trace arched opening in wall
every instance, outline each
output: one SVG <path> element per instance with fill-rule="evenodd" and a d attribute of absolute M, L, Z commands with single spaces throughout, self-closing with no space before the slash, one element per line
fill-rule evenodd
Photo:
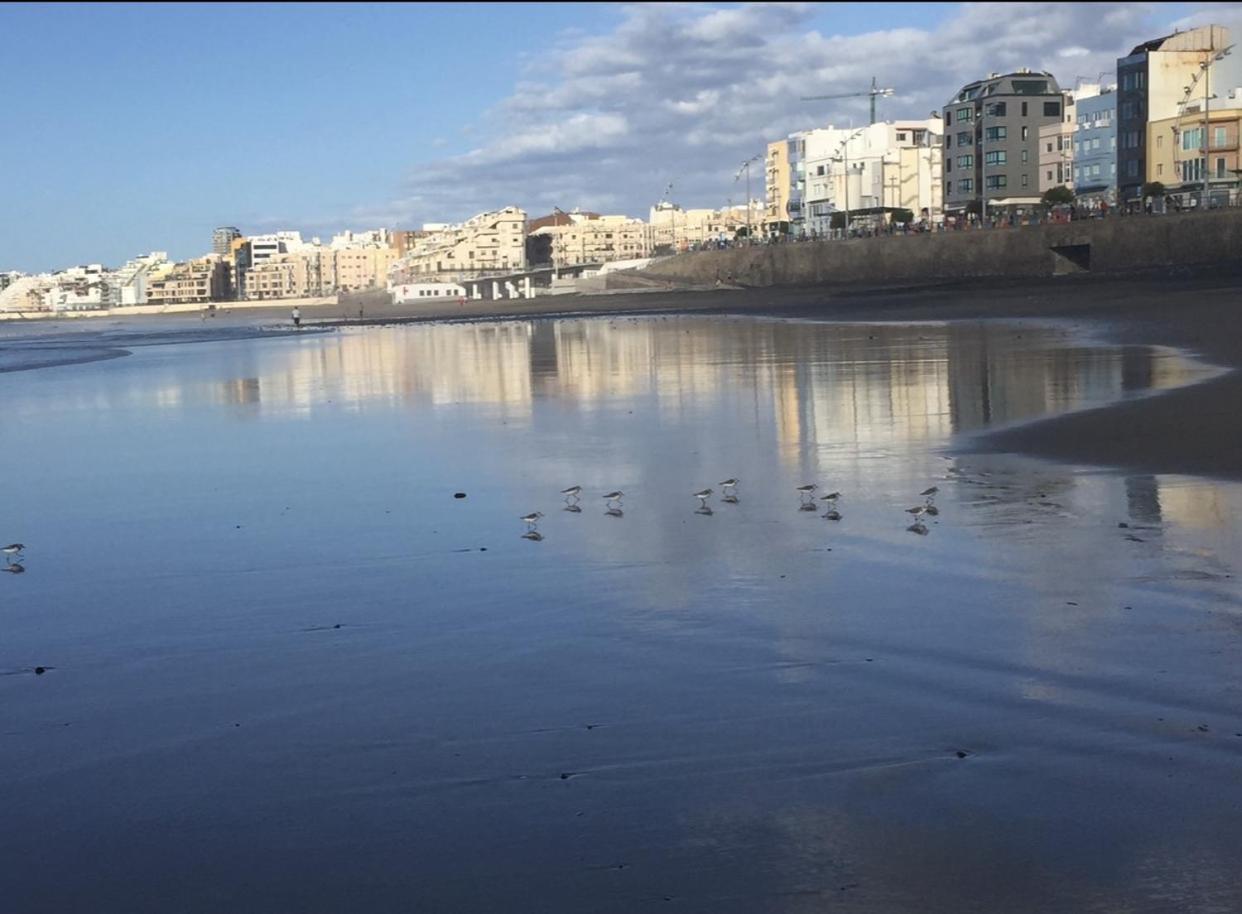
<path fill-rule="evenodd" d="M 1071 273 L 1090 271 L 1090 261 L 1091 247 L 1089 243 L 1052 246 L 1050 249 L 1053 255 L 1053 275 L 1061 275 Z"/>

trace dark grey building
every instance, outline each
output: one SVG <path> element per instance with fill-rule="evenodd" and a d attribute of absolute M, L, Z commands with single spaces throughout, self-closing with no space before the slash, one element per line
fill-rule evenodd
<path fill-rule="evenodd" d="M 1039 204 L 1039 129 L 1042 125 L 1061 122 L 1068 101 L 1051 73 L 1022 70 L 1008 74 L 990 74 L 988 78 L 967 84 L 943 109 L 944 148 L 943 167 L 945 214 L 960 216 L 968 211 L 989 215 Z"/>
<path fill-rule="evenodd" d="M 215 229 L 213 233 L 213 252 L 218 255 L 227 257 L 232 243 L 235 239 L 242 237 L 240 231 L 235 227 L 228 226 Z"/>

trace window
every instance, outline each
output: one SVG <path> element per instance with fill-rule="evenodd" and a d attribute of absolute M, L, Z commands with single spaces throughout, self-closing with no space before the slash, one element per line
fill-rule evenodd
<path fill-rule="evenodd" d="M 1046 145 L 1046 152 L 1051 152 L 1052 150 L 1052 144 L 1053 143 L 1049 142 Z"/>
<path fill-rule="evenodd" d="M 1132 102 L 1126 102 L 1121 105 L 1120 117 L 1124 119 L 1132 119 L 1135 115 L 1135 104 Z"/>
<path fill-rule="evenodd" d="M 1226 160 L 1222 157 L 1217 157 L 1215 160 L 1215 173 L 1214 177 L 1218 179 L 1222 179 L 1226 177 Z M 1224 128 L 1216 128 L 1220 130 Z"/>
<path fill-rule="evenodd" d="M 985 140 L 989 141 L 995 141 L 1007 139 L 1007 128 L 1004 126 L 986 128 L 984 132 Z"/>
<path fill-rule="evenodd" d="M 1024 101 L 1021 104 L 1021 115 L 1025 118 L 1028 114 L 1028 103 Z"/>
<path fill-rule="evenodd" d="M 1024 165 L 1028 163 L 1028 150 L 1023 149 L 1021 152 L 1021 161 Z"/>
<path fill-rule="evenodd" d="M 1081 154 L 1082 146 L 1081 141 L 1075 141 L 1074 148 L 1075 154 Z"/>
<path fill-rule="evenodd" d="M 896 135 L 897 142 L 908 142 L 908 137 L 907 133 L 902 132 L 898 132 Z"/>
<path fill-rule="evenodd" d="M 990 189 L 1002 188 L 1007 186 L 1007 177 L 1004 175 L 991 175 L 985 177 L 985 186 Z"/>
<path fill-rule="evenodd" d="M 1029 129 L 1026 125 L 1021 128 L 1021 140 L 1025 141 L 1028 140 L 1029 134 Z M 1025 110 L 1023 113 L 1025 114 Z M 1025 102 L 1024 105 L 1025 108 Z"/>
<path fill-rule="evenodd" d="M 1057 139 L 1057 151 L 1064 151 L 1065 145 L 1065 138 L 1059 136 Z"/>
<path fill-rule="evenodd" d="M 1099 149 L 1100 145 L 1100 139 L 1097 137 L 1092 140 L 1091 145 L 1092 150 Z"/>
<path fill-rule="evenodd" d="M 964 155 L 959 155 L 957 158 L 957 164 L 959 168 L 969 168 L 973 167 L 973 155 L 969 154 Z"/>
<path fill-rule="evenodd" d="M 959 188 L 960 192 L 967 193 L 973 191 L 973 179 L 962 179 L 959 183 Z"/>
<path fill-rule="evenodd" d="M 1054 116 L 1059 118 L 1062 112 L 1061 102 L 1057 101 L 1043 102 L 1043 112 L 1044 116 Z"/>
<path fill-rule="evenodd" d="M 1121 85 L 1121 89 L 1124 91 L 1130 91 L 1133 87 L 1133 74 L 1126 74 L 1122 76 Z"/>
<path fill-rule="evenodd" d="M 1203 127 L 1197 127 L 1184 130 L 1182 133 L 1182 143 L 1181 148 L 1184 150 L 1201 149 L 1203 144 Z"/>
<path fill-rule="evenodd" d="M 1145 73 L 1139 70 L 1134 77 L 1134 87 L 1137 89 L 1143 89 L 1145 85 Z"/>
<path fill-rule="evenodd" d="M 1099 176 L 1101 168 L 1100 164 L 1093 164 L 1091 167 L 1092 176 Z"/>
<path fill-rule="evenodd" d="M 973 136 L 967 132 L 959 132 L 957 135 L 957 145 L 960 147 L 973 145 Z"/>
<path fill-rule="evenodd" d="M 945 169 L 946 173 L 952 172 L 953 168 L 953 161 L 951 157 L 947 157 L 945 160 Z"/>
<path fill-rule="evenodd" d="M 1006 164 L 1007 154 L 1003 149 L 996 151 L 990 151 L 985 154 L 985 164 L 990 165 L 1001 165 Z"/>
<path fill-rule="evenodd" d="M 1132 160 L 1125 163 L 1125 173 L 1126 177 L 1131 178 L 1137 177 L 1137 161 Z"/>
<path fill-rule="evenodd" d="M 968 107 L 957 108 L 956 116 L 959 123 L 964 123 L 969 122 L 972 118 L 972 108 Z"/>
<path fill-rule="evenodd" d="M 953 189 L 952 181 L 945 181 L 945 195 L 952 195 Z"/>
<path fill-rule="evenodd" d="M 1002 117 L 1006 115 L 1006 102 L 997 102 L 985 105 L 985 113 L 990 116 L 998 117 Z"/>
<path fill-rule="evenodd" d="M 1053 171 L 1049 170 L 1046 173 L 1046 180 L 1050 182 L 1052 181 L 1052 172 Z"/>
<path fill-rule="evenodd" d="M 951 148 L 953 144 L 952 135 L 947 133 L 944 138 L 945 142 L 945 148 Z"/>
<path fill-rule="evenodd" d="M 1212 145 L 1219 148 L 1225 146 L 1226 142 L 1226 128 L 1222 126 L 1213 127 L 1213 134 Z"/>
<path fill-rule="evenodd" d="M 1025 173 L 1021 177 L 1021 186 L 1026 187 L 1028 186 L 1028 177 Z"/>
<path fill-rule="evenodd" d="M 953 122 L 953 115 L 952 110 L 946 109 L 944 113 L 944 122 L 945 126 L 951 126 Z"/>
<path fill-rule="evenodd" d="M 1163 136 L 1158 134 L 1156 137 L 1156 149 L 1162 149 Z"/>

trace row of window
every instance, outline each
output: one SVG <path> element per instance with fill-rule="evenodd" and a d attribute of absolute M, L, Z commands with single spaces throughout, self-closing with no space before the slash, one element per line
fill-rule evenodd
<path fill-rule="evenodd" d="M 1101 148 L 1101 138 L 1096 137 L 1091 139 L 1077 140 L 1074 142 L 1075 153 L 1079 155 L 1093 150 L 1097 150 Z M 1115 136 L 1109 138 L 1110 142 L 1109 148 L 1115 150 L 1117 145 Z"/>
<path fill-rule="evenodd" d="M 987 175 L 984 179 L 986 189 L 999 189 L 1007 187 L 1007 175 Z M 958 193 L 971 193 L 974 188 L 974 180 L 969 178 L 962 178 L 957 183 Z M 954 185 L 953 181 L 945 181 L 945 195 L 952 195 Z M 1023 173 L 1020 177 L 1020 186 L 1029 187 L 1029 176 Z"/>
<path fill-rule="evenodd" d="M 1076 182 L 1083 178 L 1098 177 L 1102 176 L 1102 165 L 1098 163 L 1097 164 L 1078 166 L 1074 166 L 1074 178 Z M 1116 173 L 1116 163 L 1110 163 L 1110 175 L 1115 177 Z"/>
<path fill-rule="evenodd" d="M 1097 111 L 1078 115 L 1077 122 L 1082 128 L 1089 128 L 1097 126 L 1102 127 L 1108 127 L 1112 120 L 1112 110 L 1104 109 L 1106 110 Z"/>
<path fill-rule="evenodd" d="M 984 142 L 993 142 L 1008 139 L 1007 126 L 995 126 L 984 129 Z M 957 145 L 961 147 L 974 145 L 974 134 L 963 131 L 956 134 Z M 1021 126 L 1019 137 L 1024 141 L 1029 140 L 1029 126 Z M 945 148 L 951 148 L 954 144 L 954 135 L 945 133 Z"/>
<path fill-rule="evenodd" d="M 1123 74 L 1121 80 L 1121 89 L 1124 91 L 1143 89 L 1145 86 L 1145 73 L 1141 71 L 1133 73 Z"/>
<path fill-rule="evenodd" d="M 1007 151 L 1003 150 L 986 151 L 983 162 L 987 165 L 1007 165 Z M 975 159 L 973 154 L 964 154 L 956 157 L 956 165 L 958 169 L 974 168 Z M 945 172 L 953 172 L 954 158 L 945 159 Z M 1022 164 L 1027 164 L 1029 160 L 1029 152 L 1025 150 L 1020 150 L 1020 160 Z"/>
<path fill-rule="evenodd" d="M 961 107 L 953 111 L 948 109 L 945 113 L 945 126 L 953 124 L 955 116 L 958 123 L 968 123 L 974 119 L 974 107 Z M 1002 117 L 1007 116 L 1007 103 L 1003 102 L 985 103 L 984 110 L 985 115 L 991 117 Z M 1044 101 L 1043 106 L 1043 115 L 1047 117 L 1060 117 L 1062 109 L 1060 101 Z M 1026 118 L 1029 114 L 1029 103 L 1024 101 L 1020 103 L 1020 115 Z"/>

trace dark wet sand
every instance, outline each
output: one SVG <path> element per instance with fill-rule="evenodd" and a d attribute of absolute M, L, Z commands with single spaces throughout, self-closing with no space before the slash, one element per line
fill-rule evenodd
<path fill-rule="evenodd" d="M 373 307 L 359 320 L 356 310 L 340 305 L 306 306 L 304 324 L 318 328 L 445 320 L 485 320 L 519 317 L 677 312 L 748 313 L 828 320 L 893 322 L 1006 320 L 1071 321 L 1082 330 L 1121 343 L 1171 346 L 1187 350 L 1216 365 L 1234 369 L 1242 365 L 1242 331 L 1238 323 L 1242 294 L 1242 269 L 1163 270 L 1135 277 L 1086 276 L 1003 284 L 971 281 L 916 288 L 857 290 L 818 287 L 680 291 L 543 298 L 530 301 L 468 302 L 464 305 L 392 307 L 379 316 Z M 995 432 L 972 443 L 978 449 L 1019 452 L 1052 459 L 1155 473 L 1180 473 L 1242 479 L 1242 421 L 1236 406 L 1242 399 L 1242 373 L 1231 371 L 1221 377 L 1191 387 Z M 289 330 L 288 308 L 224 310 L 205 327 L 197 314 L 140 317 L 106 321 L 114 347 L 187 341 L 182 332 L 206 339 Z M 0 363 L 7 343 L 20 334 L 40 335 L 45 323 L 0 325 Z M 92 336 L 102 328 L 96 321 L 61 321 L 54 331 L 67 337 Z M 82 361 L 73 352 L 63 361 Z"/>

